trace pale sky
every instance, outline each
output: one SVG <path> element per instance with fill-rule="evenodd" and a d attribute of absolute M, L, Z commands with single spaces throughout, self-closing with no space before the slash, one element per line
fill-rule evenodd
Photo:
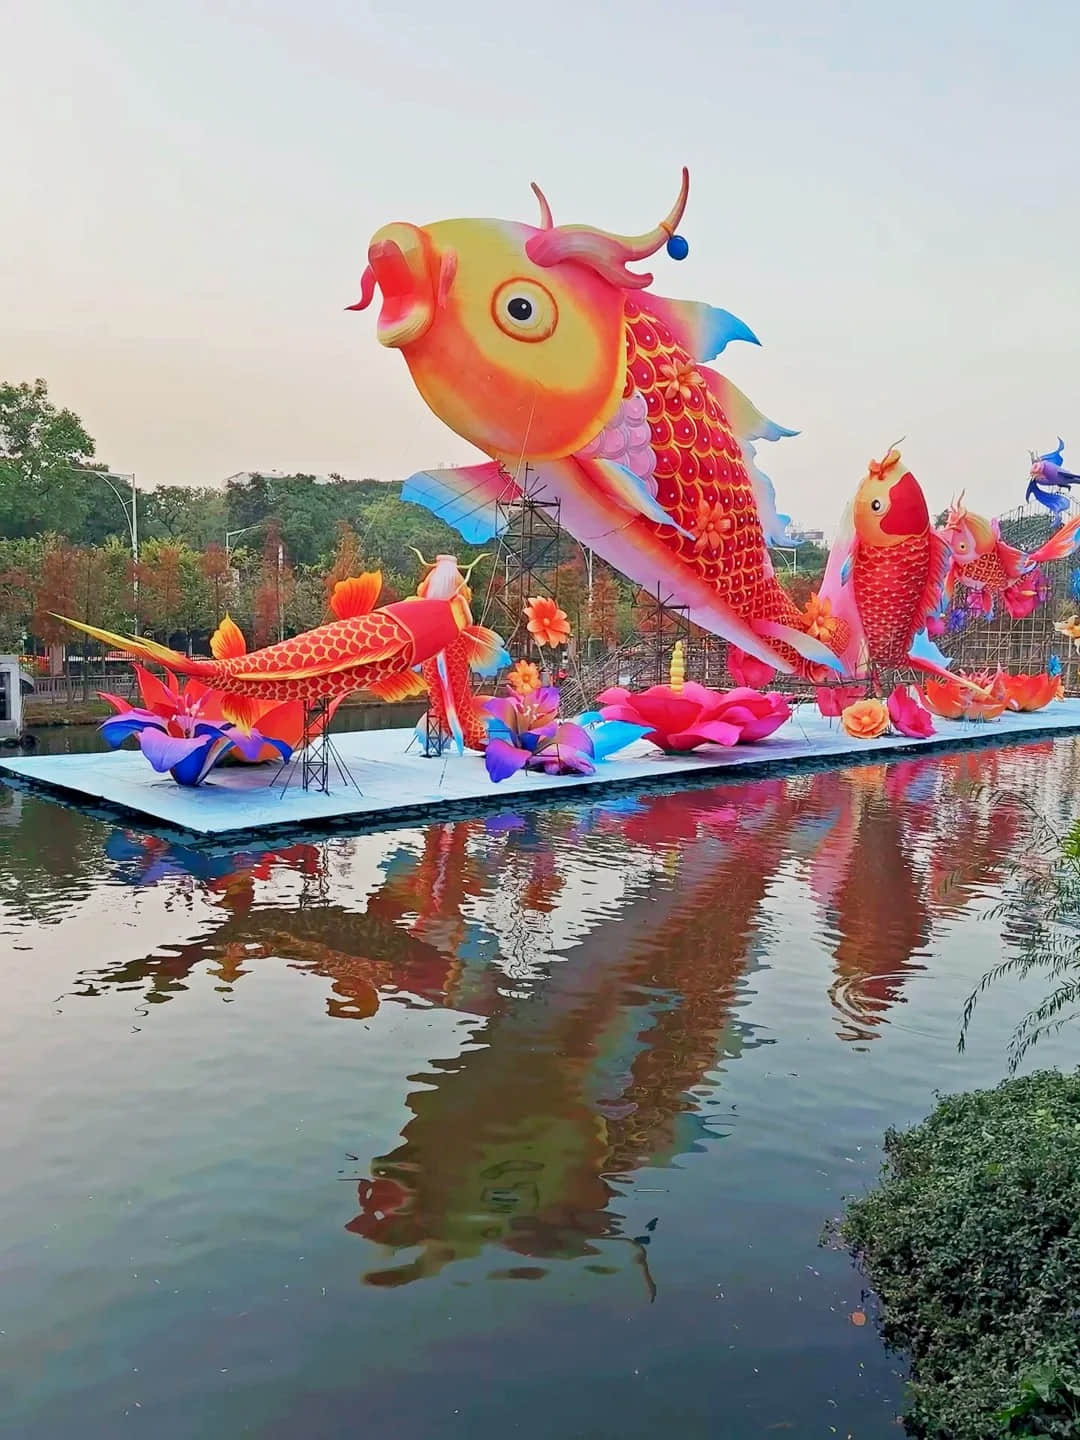
<path fill-rule="evenodd" d="M 985 510 L 1006 509 L 1023 498 L 1029 448 L 1048 449 L 1061 432 L 1080 471 L 1080 7 L 1074 0 L 906 0 L 895 3 L 788 0 L 517 4 L 488 0 L 391 4 L 386 0 L 9 0 L 2 24 L 4 161 L 0 206 L 0 379 L 47 378 L 53 398 L 81 414 L 110 465 L 147 483 L 212 483 L 245 468 L 401 478 L 424 466 L 476 458 L 420 402 L 401 359 L 374 341 L 374 311 L 351 315 L 371 233 L 385 222 L 473 215 L 535 220 L 530 179 L 546 190 L 557 218 L 633 233 L 652 226 L 672 204 L 682 162 L 692 170 L 685 263 L 656 258 L 657 291 L 724 305 L 754 328 L 765 348 L 734 346 L 718 362 L 764 412 L 802 435 L 761 450 L 784 511 L 830 529 L 872 456 L 905 433 L 904 455 L 937 508 L 960 486 Z"/>

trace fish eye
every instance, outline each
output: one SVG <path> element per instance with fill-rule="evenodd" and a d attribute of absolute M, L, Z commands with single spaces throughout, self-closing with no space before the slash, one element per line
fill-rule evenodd
<path fill-rule="evenodd" d="M 558 308 L 554 298 L 545 287 L 530 279 L 517 278 L 506 282 L 496 291 L 492 301 L 492 314 L 498 328 L 512 338 L 529 342 L 536 342 L 546 339 L 553 333 L 558 321 Z"/>
<path fill-rule="evenodd" d="M 881 499 L 877 498 L 871 501 L 870 507 L 873 512 L 880 512 L 883 508 Z"/>

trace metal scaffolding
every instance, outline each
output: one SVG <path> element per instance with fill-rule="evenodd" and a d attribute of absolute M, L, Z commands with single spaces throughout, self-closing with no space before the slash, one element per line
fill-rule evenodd
<path fill-rule="evenodd" d="M 559 502 L 537 498 L 541 491 L 534 471 L 526 464 L 520 483 L 521 497 L 497 503 L 497 529 L 499 544 L 486 610 L 491 613 L 493 626 L 511 653 L 524 655 L 533 643 L 528 631 L 524 611 L 530 598 L 546 595 L 557 602 L 561 531 Z"/>
<path fill-rule="evenodd" d="M 332 766 L 342 785 L 354 787 L 358 794 L 362 793 L 333 740 L 329 727 L 329 713 L 331 701 L 325 696 L 304 708 L 304 721 L 300 746 L 288 762 L 284 763 L 279 773 L 284 776 L 281 789 L 283 796 L 298 773 L 303 792 L 329 793 L 330 773 Z"/>
<path fill-rule="evenodd" d="M 990 620 L 968 608 L 968 592 L 958 584 L 946 620 L 946 632 L 938 640 L 939 647 L 954 661 L 952 669 L 973 672 L 1004 670 L 1013 673 L 1044 673 L 1053 654 L 1060 660 L 1066 693 L 1075 694 L 1080 686 L 1080 656 L 1068 638 L 1054 631 L 1054 622 L 1072 613 L 1080 612 L 1080 573 L 1077 556 L 1039 566 L 1048 588 L 1045 600 L 1031 615 L 1013 620 L 998 598 L 994 617 Z M 1002 540 L 1027 554 L 1045 544 L 1057 528 L 1054 518 L 1042 507 L 1020 507 L 999 518 Z M 1064 520 L 1080 515 L 1080 505 L 1073 505 Z"/>

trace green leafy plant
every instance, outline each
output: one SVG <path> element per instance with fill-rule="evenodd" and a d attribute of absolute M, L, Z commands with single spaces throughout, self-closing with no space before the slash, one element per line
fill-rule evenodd
<path fill-rule="evenodd" d="M 838 1229 L 880 1297 L 882 1338 L 910 1356 L 909 1432 L 936 1440 L 985 1440 L 1008 1436 L 1077 1440 L 1080 1429 L 1080 1073 L 1043 1072 L 1006 1081 L 996 1089 L 943 1098 L 925 1121 L 906 1132 L 888 1132 L 881 1181 L 872 1192 L 850 1203 Z"/>
<path fill-rule="evenodd" d="M 1002 940 L 1011 952 L 1004 961 L 988 970 L 965 1003 L 959 1046 L 962 1051 L 980 998 L 994 983 L 1009 979 L 1023 981 L 1041 973 L 1049 985 L 1046 995 L 1019 1020 L 1010 1039 L 1008 1061 L 1013 1074 L 1030 1049 L 1045 1035 L 1057 1032 L 1080 1015 L 1080 821 L 1066 833 L 1059 832 L 1029 806 L 1031 834 L 1028 852 L 1034 860 L 1014 882 L 1001 902 L 987 916 L 1002 921 Z"/>

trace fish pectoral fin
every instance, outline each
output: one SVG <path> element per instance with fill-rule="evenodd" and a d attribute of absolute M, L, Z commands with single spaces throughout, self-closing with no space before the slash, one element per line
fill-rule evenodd
<path fill-rule="evenodd" d="M 427 693 L 427 686 L 421 674 L 410 669 L 398 675 L 394 675 L 364 687 L 372 694 L 383 701 L 391 703 L 405 701 Z"/>
<path fill-rule="evenodd" d="M 478 465 L 446 469 L 434 469 L 415 473 L 404 482 L 401 495 L 403 501 L 420 505 L 453 528 L 470 544 L 481 544 L 494 538 L 505 525 L 498 508 L 521 498 L 521 486 L 495 461 Z"/>
<path fill-rule="evenodd" d="M 937 532 L 931 531 L 930 540 L 931 549 L 926 582 L 913 618 L 912 631 L 908 641 L 909 646 L 923 628 L 928 618 L 938 613 L 941 606 L 944 588 L 951 561 L 951 550 L 947 543 Z"/>
<path fill-rule="evenodd" d="M 840 674 L 844 674 L 844 667 L 838 657 L 820 641 L 793 627 L 777 622 L 755 619 L 750 622 L 751 628 L 755 633 L 788 646 L 803 658 L 812 663 L 826 666 Z"/>
<path fill-rule="evenodd" d="M 355 618 L 369 614 L 374 608 L 382 588 L 382 571 L 374 571 L 344 579 L 335 584 L 330 600 L 330 608 L 337 619 Z"/>
<path fill-rule="evenodd" d="M 646 481 L 618 462 L 597 457 L 575 456 L 576 461 L 592 484 L 615 505 L 634 516 L 640 516 L 657 524 L 669 527 L 687 538 L 694 539 L 693 534 L 680 526 L 662 506 L 651 491 Z"/>
<path fill-rule="evenodd" d="M 221 699 L 221 712 L 224 718 L 241 730 L 245 735 L 249 735 L 254 728 L 259 716 L 262 702 L 256 697 L 244 695 L 226 695 Z"/>
<path fill-rule="evenodd" d="M 470 669 L 483 676 L 494 675 L 504 664 L 508 664 L 510 658 L 504 650 L 501 638 L 493 631 L 476 623 L 464 628 L 460 633 L 465 646 L 466 656 Z"/>

